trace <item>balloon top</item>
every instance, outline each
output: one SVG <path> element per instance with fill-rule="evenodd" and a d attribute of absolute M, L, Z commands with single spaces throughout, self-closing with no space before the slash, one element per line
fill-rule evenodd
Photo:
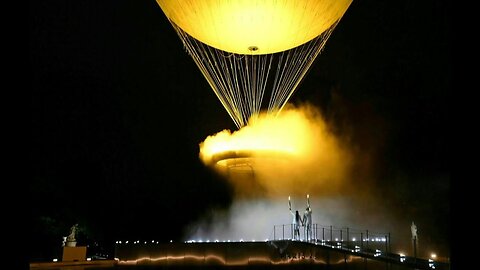
<path fill-rule="evenodd" d="M 341 18 L 353 0 L 286 0 L 282 1 L 274 0 L 201 0 L 157 0 L 157 2 L 169 20 L 194 38 L 210 46 L 227 52 L 241 54 L 269 54 L 288 50 L 306 43 L 329 29 Z"/>

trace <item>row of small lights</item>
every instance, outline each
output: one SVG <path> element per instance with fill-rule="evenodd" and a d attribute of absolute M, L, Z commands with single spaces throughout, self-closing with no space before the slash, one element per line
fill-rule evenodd
<path fill-rule="evenodd" d="M 376 238 L 368 239 L 370 238 L 366 238 L 362 241 L 371 242 L 385 242 L 388 240 L 385 238 Z M 345 241 L 344 239 L 340 239 L 340 240 L 337 238 L 335 238 L 336 243 L 337 242 L 341 242 Z M 357 241 L 356 238 L 352 238 L 352 241 L 355 242 Z M 323 242 L 327 241 L 329 240 L 320 240 Z"/>
<path fill-rule="evenodd" d="M 369 242 L 385 242 L 388 240 L 385 238 L 374 238 L 370 239 L 366 238 L 365 240 L 364 238 L 364 241 Z M 340 240 L 337 238 L 335 238 L 334 242 L 341 242 L 345 241 L 344 239 L 340 239 Z M 356 238 L 352 238 L 352 241 L 355 242 L 357 241 Z M 321 242 L 325 242 L 329 240 L 326 240 L 322 239 Z"/>
<path fill-rule="evenodd" d="M 361 248 L 360 246 L 355 245 L 354 249 L 350 250 L 353 252 L 360 252 Z M 376 248 L 374 256 L 376 257 L 381 255 L 381 250 L 377 249 Z M 336 248 L 342 249 L 340 248 L 342 248 L 342 244 L 341 242 L 337 242 L 337 244 Z M 323 239 L 321 245 L 325 245 L 325 243 Z M 335 247 L 334 245 L 333 247 Z"/>
<path fill-rule="evenodd" d="M 161 242 L 153 240 L 150 242 L 148 241 L 144 241 L 144 244 L 151 243 L 159 244 Z M 128 240 L 123 242 L 121 241 L 115 241 L 115 244 L 128 244 L 129 242 Z M 140 244 L 140 240 L 138 240 L 136 241 L 131 242 L 134 244 Z M 170 240 L 170 242 L 173 242 L 173 240 Z"/>
<path fill-rule="evenodd" d="M 247 241 L 249 240 L 245 241 L 244 239 L 237 240 L 239 241 L 223 240 L 221 241 L 217 239 L 213 241 L 207 240 L 204 241 L 200 239 L 198 240 L 190 240 L 183 242 L 186 243 L 205 243 L 216 242 L 214 243 L 223 242 L 256 242 L 258 241 L 254 239 Z M 127 244 L 131 243 L 135 244 L 139 244 L 142 242 L 139 240 L 131 242 L 127 241 L 115 241 L 115 244 Z M 161 242 L 153 240 L 151 242 L 149 241 L 143 241 L 143 244 L 158 244 Z M 268 243 L 269 239 L 268 239 L 263 240 Z M 173 243 L 173 240 L 170 240 L 170 243 Z"/>
<path fill-rule="evenodd" d="M 235 242 L 237 241 L 226 240 L 221 241 L 217 239 L 213 241 L 208 240 L 208 239 L 204 241 L 200 239 L 198 240 L 189 240 L 184 242 L 187 243 L 203 243 L 203 242 L 207 243 L 212 242 Z M 364 241 L 379 242 L 385 242 L 388 240 L 385 238 L 374 238 L 370 239 L 365 237 Z M 127 244 L 129 243 L 128 239 L 127 241 L 115 241 L 116 244 Z M 152 240 L 151 242 L 147 241 L 142 242 L 145 244 L 150 243 L 159 244 L 159 241 Z M 346 240 L 335 238 L 336 243 L 337 242 L 342 242 Z M 140 244 L 140 240 L 139 240 L 131 242 L 134 244 Z M 238 242 L 245 242 L 245 240 L 241 238 Z M 352 238 L 353 242 L 357 241 L 356 238 Z M 249 241 L 252 242 L 257 242 L 255 241 L 257 240 L 253 239 Z M 270 239 L 266 239 L 263 241 L 268 242 L 269 240 Z M 293 240 L 289 238 L 288 238 L 285 240 Z M 174 240 L 170 240 L 171 244 Z M 324 242 L 327 240 L 322 240 L 320 241 Z"/>
<path fill-rule="evenodd" d="M 54 257 L 53 262 L 58 262 L 58 260 L 59 259 L 55 258 Z M 91 261 L 91 258 L 86 258 L 86 261 Z"/>
<path fill-rule="evenodd" d="M 228 242 L 261 242 L 263 241 L 258 241 L 254 239 L 250 240 L 246 240 L 242 239 L 238 240 L 239 241 L 223 240 L 221 241 L 217 239 L 213 241 L 208 240 L 208 239 L 204 241 L 200 239 L 198 240 L 189 240 L 184 242 L 187 243 L 208 243 L 212 242 L 216 243 L 223 242 L 223 243 Z M 269 240 L 270 239 L 266 239 L 262 242 L 268 242 Z"/>
<path fill-rule="evenodd" d="M 385 242 L 388 240 L 385 238 L 374 238 L 368 239 L 370 238 L 366 238 L 362 241 L 366 241 L 369 242 L 367 241 L 376 242 L 374 241 L 379 242 Z M 356 239 L 357 238 L 352 238 L 352 242 L 353 240 L 355 243 Z M 337 237 L 336 240 L 334 241 L 337 241 Z M 342 241 L 344 240 L 339 240 Z"/>
<path fill-rule="evenodd" d="M 211 243 L 209 242 L 215 243 L 224 242 L 222 243 L 229 242 L 235 242 L 237 241 L 225 240 L 221 241 L 217 239 L 213 241 L 208 240 L 208 239 L 204 241 L 200 239 L 198 240 L 190 240 L 183 242 L 186 243 Z M 146 244 L 148 243 L 159 244 L 159 241 L 152 240 L 151 242 L 145 241 L 142 243 Z M 344 240 L 340 240 L 340 243 L 337 237 L 335 240 L 337 243 L 337 247 L 341 248 L 341 242 Z M 115 241 L 116 244 L 129 244 L 128 240 L 124 242 L 120 241 Z M 351 250 L 358 253 L 360 249 L 360 247 L 359 246 L 355 246 L 355 250 Z M 133 241 L 133 244 L 140 244 L 140 240 L 136 240 L 138 241 Z M 321 245 L 325 245 L 326 241 L 327 240 L 321 240 Z M 385 237 L 382 239 L 377 239 L 377 241 L 386 241 Z M 244 242 L 246 241 L 243 238 L 236 242 Z M 265 238 L 264 242 L 268 242 L 270 240 Z M 257 240 L 253 239 L 249 241 L 252 242 L 257 242 L 255 241 Z M 351 240 L 355 241 L 355 237 Z M 170 239 L 170 243 L 174 242 Z M 288 238 L 287 240 L 294 240 Z"/>

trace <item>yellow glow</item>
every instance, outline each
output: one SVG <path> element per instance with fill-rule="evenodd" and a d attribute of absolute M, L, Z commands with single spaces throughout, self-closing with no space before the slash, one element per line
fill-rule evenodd
<path fill-rule="evenodd" d="M 143 257 L 131 260 L 118 261 L 120 265 L 135 265 L 139 264 L 143 262 L 153 262 L 158 263 L 161 265 L 165 264 L 168 261 L 182 261 L 187 259 L 190 260 L 194 260 L 203 262 L 208 261 L 215 261 L 223 265 L 236 266 L 248 265 L 253 262 L 278 265 L 287 264 L 291 263 L 294 260 L 290 259 L 283 259 L 278 261 L 274 261 L 270 258 L 265 256 L 249 257 L 243 259 L 231 260 L 227 261 L 224 257 L 208 253 L 203 256 L 188 254 L 177 256 L 162 256 L 153 258 L 147 257 Z M 313 263 L 318 264 L 326 264 L 325 260 L 313 258 Z M 343 263 L 343 259 L 338 262 L 333 262 L 333 264 Z"/>
<path fill-rule="evenodd" d="M 351 160 L 351 154 L 343 148 L 336 137 L 330 133 L 326 124 L 318 111 L 309 105 L 301 108 L 284 108 L 280 114 L 262 114 L 257 117 L 246 126 L 235 132 L 225 130 L 207 138 L 200 145 L 200 158 L 205 164 L 210 165 L 218 171 L 225 174 L 227 178 L 235 185 L 239 194 L 252 194 L 255 188 L 249 184 L 253 180 L 265 189 L 265 195 L 283 196 L 291 194 L 304 194 L 305 190 L 322 194 L 332 191 L 348 177 Z M 232 170 L 239 171 L 241 167 L 243 174 L 231 174 Z M 247 179 L 248 175 L 254 175 L 254 179 Z"/>
<path fill-rule="evenodd" d="M 353 0 L 221 0 L 157 0 L 158 4 L 169 19 L 183 30 L 196 39 L 215 48 L 229 52 L 241 54 L 268 54 L 287 50 L 302 45 L 323 33 L 340 19 L 346 11 Z"/>
<path fill-rule="evenodd" d="M 207 164 L 211 162 L 215 155 L 226 152 L 244 153 L 248 152 L 249 155 L 256 156 L 267 154 L 280 153 L 287 155 L 306 155 L 310 150 L 307 144 L 312 138 L 307 138 L 312 135 L 309 131 L 309 127 L 307 123 L 301 119 L 303 115 L 286 112 L 281 117 L 277 117 L 273 114 L 265 114 L 257 118 L 254 122 L 250 122 L 249 124 L 233 134 L 227 130 L 220 132 L 213 136 L 209 136 L 201 145 L 201 150 L 200 155 L 203 161 Z"/>

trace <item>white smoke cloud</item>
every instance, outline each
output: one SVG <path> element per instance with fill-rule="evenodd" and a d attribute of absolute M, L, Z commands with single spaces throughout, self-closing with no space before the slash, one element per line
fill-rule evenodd
<path fill-rule="evenodd" d="M 368 228 L 371 237 L 383 238 L 390 232 L 396 232 L 393 249 L 398 247 L 408 254 L 410 219 L 396 216 L 383 201 L 389 198 L 383 198 L 376 188 L 369 185 L 369 166 L 362 172 L 362 164 L 369 164 L 371 158 L 368 153 L 355 151 L 349 143 L 331 132 L 325 120 L 317 109 L 307 104 L 298 108 L 287 107 L 276 118 L 271 115 L 261 115 L 246 127 L 235 132 L 224 131 L 208 138 L 202 143 L 200 156 L 204 162 L 214 170 L 221 173 L 232 185 L 235 191 L 233 202 L 229 209 L 211 209 L 204 217 L 188 227 L 185 234 L 185 240 L 221 241 L 256 240 L 274 239 L 274 226 L 276 238 L 282 237 L 283 230 L 282 225 L 286 225 L 286 238 L 290 237 L 290 227 L 292 217 L 288 208 L 288 196 L 292 196 L 292 211 L 298 210 L 302 215 L 306 207 L 306 195 L 309 194 L 313 215 L 313 221 L 317 226 L 317 238 L 321 239 L 323 227 L 329 239 L 330 226 L 334 227 L 335 238 L 339 237 L 340 229 L 345 235 L 348 226 L 350 235 L 360 240 L 360 232 L 365 233 Z M 231 145 L 240 145 L 248 150 L 255 149 L 289 149 L 291 155 L 266 158 L 254 154 L 238 163 L 245 162 L 248 166 L 240 167 L 211 164 L 213 154 L 204 149 L 214 149 L 219 142 L 223 150 L 231 150 Z"/>

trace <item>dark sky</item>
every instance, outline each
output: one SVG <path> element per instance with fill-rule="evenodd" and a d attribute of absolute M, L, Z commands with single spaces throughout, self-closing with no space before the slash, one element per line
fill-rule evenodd
<path fill-rule="evenodd" d="M 74 222 L 80 223 L 86 241 L 94 240 L 106 243 L 120 238 L 179 239 L 185 226 L 213 206 L 228 206 L 232 199 L 231 188 L 202 165 L 198 157 L 198 144 L 208 136 L 224 129 L 236 130 L 235 126 L 194 63 L 184 50 L 178 37 L 155 1 L 122 0 L 52 1 L 30 1 L 30 73 L 32 93 L 32 141 L 31 157 L 33 176 L 28 188 L 32 199 L 31 216 L 34 228 L 32 237 L 52 245 L 58 242 L 57 235 L 65 235 Z M 426 224 L 437 224 L 436 235 L 445 238 L 441 244 L 449 246 L 450 198 L 450 172 L 448 135 L 451 74 L 449 6 L 442 1 L 395 0 L 391 1 L 355 0 L 329 39 L 324 50 L 292 98 L 293 103 L 310 102 L 320 107 L 339 136 L 349 134 L 353 145 L 364 151 L 371 151 L 375 162 L 373 180 L 369 183 L 384 193 L 388 203 L 403 206 L 406 215 Z M 33 258 L 47 255 L 34 245 Z"/>

